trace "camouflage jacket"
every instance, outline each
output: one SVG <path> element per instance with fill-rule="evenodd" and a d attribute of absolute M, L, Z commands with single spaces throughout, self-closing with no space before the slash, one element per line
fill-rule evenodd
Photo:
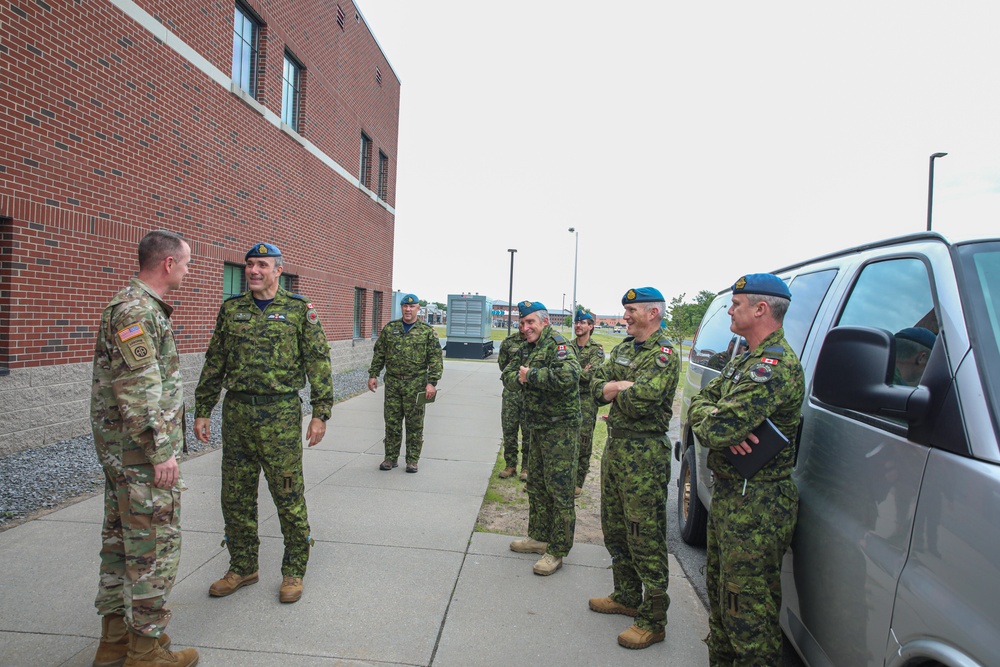
<path fill-rule="evenodd" d="M 209 418 L 222 388 L 247 394 L 272 395 L 295 392 L 305 387 L 307 377 L 311 386 L 310 399 L 313 417 L 329 418 L 333 401 L 333 386 L 329 344 L 315 309 L 305 298 L 279 288 L 275 297 L 262 313 L 249 291 L 225 300 L 218 314 L 214 332 L 205 355 L 205 361 L 196 391 L 195 417 Z"/>
<path fill-rule="evenodd" d="M 612 403 L 608 418 L 608 426 L 634 432 L 666 434 L 672 414 L 672 405 L 679 378 L 680 362 L 677 353 L 666 338 L 661 339 L 656 332 L 637 347 L 632 336 L 627 337 L 612 350 L 610 357 L 594 371 L 590 386 L 591 395 L 599 406 L 609 403 L 603 396 L 603 388 L 608 382 L 625 380 L 635 382 L 632 386 L 619 393 Z"/>
<path fill-rule="evenodd" d="M 521 347 L 521 355 L 512 357 L 502 372 L 502 379 L 505 389 L 522 391 L 523 417 L 522 428 L 530 429 L 568 422 L 579 425 L 582 420 L 578 393 L 580 368 L 573 345 L 550 327 L 545 326 L 535 344 L 527 343 Z M 519 370 L 521 366 L 529 367 L 526 384 L 521 385 L 519 381 Z"/>
<path fill-rule="evenodd" d="M 500 347 L 497 360 L 501 371 L 501 380 L 503 371 L 512 358 L 520 358 L 522 354 L 522 350 L 528 343 L 519 332 L 515 332 L 502 341 Z M 504 386 L 504 393 L 507 394 L 514 391 L 519 391 L 519 387 L 516 389 L 509 389 Z"/>
<path fill-rule="evenodd" d="M 436 384 L 441 378 L 443 371 L 443 356 L 440 341 L 433 327 L 420 320 L 415 322 L 407 333 L 401 319 L 392 320 L 384 326 L 374 346 L 373 357 L 369 370 L 369 378 L 376 378 L 384 367 L 387 375 L 399 378 L 421 378 L 426 383 Z"/>
<path fill-rule="evenodd" d="M 169 317 L 173 309 L 140 280 L 134 277 L 110 302 L 103 312 L 95 346 L 91 403 L 91 420 L 95 443 L 102 465 L 106 456 L 122 457 L 120 463 L 127 465 L 162 463 L 182 451 L 184 443 L 184 402 L 179 360 Z"/>
<path fill-rule="evenodd" d="M 579 386 L 579 390 L 581 401 L 593 401 L 590 391 L 590 383 L 595 371 L 604 363 L 605 356 L 603 346 L 590 338 L 585 346 L 581 347 L 574 341 L 574 345 L 581 368 L 581 372 Z M 589 364 L 590 368 L 586 368 Z"/>
<path fill-rule="evenodd" d="M 740 443 L 768 417 L 786 437 L 795 442 L 804 394 L 804 374 L 798 358 L 784 337 L 783 329 L 779 328 L 761 342 L 757 348 L 734 359 L 726 365 L 721 375 L 712 380 L 690 403 L 688 420 L 700 443 L 709 448 L 708 465 L 714 471 L 734 477 L 740 476 L 722 452 L 726 448 Z M 795 448 L 790 446 L 785 448 L 757 474 L 763 477 L 779 477 L 790 474 L 794 461 Z"/>

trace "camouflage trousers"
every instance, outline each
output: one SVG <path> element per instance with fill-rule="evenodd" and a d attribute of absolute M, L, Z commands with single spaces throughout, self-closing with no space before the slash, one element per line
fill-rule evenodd
<path fill-rule="evenodd" d="M 593 447 L 593 435 L 596 423 L 597 407 L 593 400 L 581 396 L 580 401 L 581 405 L 582 421 L 580 431 L 580 441 L 576 483 L 576 487 L 582 487 L 589 471 Z"/>
<path fill-rule="evenodd" d="M 574 487 L 578 454 L 578 427 L 574 424 L 569 426 L 562 425 L 551 428 L 529 430 L 526 438 L 530 440 L 528 466 L 530 471 L 526 485 L 529 503 L 528 537 L 548 543 L 547 553 L 557 557 L 566 557 L 573 545 L 576 521 Z"/>
<path fill-rule="evenodd" d="M 710 609 L 708 646 L 711 666 L 731 666 L 780 665 L 782 644 L 779 616 L 781 597 L 780 575 L 782 559 L 791 542 L 797 518 L 798 492 L 791 478 L 775 481 L 747 482 L 745 489 L 743 479 L 723 479 L 716 476 L 708 524 L 706 578 Z"/>
<path fill-rule="evenodd" d="M 666 506 L 671 466 L 671 452 L 666 436 L 643 438 L 608 438 L 601 464 L 602 485 L 601 518 L 605 544 L 611 556 L 614 591 L 610 597 L 620 604 L 638 609 L 635 625 L 652 632 L 662 631 L 666 624 L 666 612 L 670 602 L 668 594 L 669 570 L 666 536 L 667 525 Z"/>
<path fill-rule="evenodd" d="M 124 466 L 119 462 L 109 463 L 115 457 L 104 452 L 101 457 L 105 478 L 105 504 L 99 572 L 100 576 L 98 592 L 95 602 L 99 615 L 123 615 L 127 626 L 136 634 L 159 638 L 172 616 L 165 603 L 178 571 L 181 546 L 180 511 L 181 481 L 173 489 L 160 489 L 153 485 L 153 465 L 145 464 Z"/>
<path fill-rule="evenodd" d="M 502 395 L 501 421 L 503 437 L 503 453 L 506 468 L 516 468 L 518 463 L 519 430 L 524 431 L 521 427 L 522 419 L 521 392 L 513 391 L 505 388 Z M 521 469 L 528 467 L 529 450 L 530 446 L 529 439 L 525 436 L 521 445 Z"/>
<path fill-rule="evenodd" d="M 406 439 L 406 462 L 418 462 L 422 449 L 425 405 L 416 403 L 417 395 L 426 391 L 426 381 L 422 378 L 403 380 L 386 375 L 385 382 L 384 414 L 385 430 L 385 459 L 397 460 L 400 454 L 405 421 Z"/>
<path fill-rule="evenodd" d="M 258 571 L 258 485 L 262 469 L 277 512 L 284 541 L 284 551 L 281 568 L 282 575 L 302 577 L 306 571 L 311 540 L 304 491 L 302 456 L 302 423 L 301 400 L 297 397 L 257 406 L 241 402 L 227 395 L 223 407 L 222 439 L 223 443 L 221 503 L 225 525 L 226 545 L 230 553 L 230 569 L 243 577 Z"/>

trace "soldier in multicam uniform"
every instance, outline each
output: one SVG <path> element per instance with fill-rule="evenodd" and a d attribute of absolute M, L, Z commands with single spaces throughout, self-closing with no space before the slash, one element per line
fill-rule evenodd
<path fill-rule="evenodd" d="M 582 416 L 575 495 L 580 496 L 589 469 L 592 452 L 593 434 L 596 423 L 598 406 L 590 391 L 590 384 L 594 371 L 604 363 L 604 350 L 602 345 L 590 339 L 596 323 L 591 313 L 580 310 L 574 315 L 574 332 L 576 336 L 574 343 L 581 368 L 581 372 L 579 393 Z"/>
<path fill-rule="evenodd" d="M 608 418 L 608 437 L 601 463 L 601 515 L 605 544 L 611 556 L 614 591 L 610 596 L 589 599 L 589 607 L 599 613 L 628 615 L 635 618 L 634 624 L 617 636 L 618 645 L 631 649 L 642 649 L 665 639 L 666 612 L 669 605 L 666 501 L 671 467 L 671 451 L 667 435 L 680 369 L 678 356 L 659 327 L 666 307 L 663 295 L 652 286 L 628 290 L 622 299 L 628 336 L 612 350 L 610 358 L 595 371 L 589 388 L 598 405 L 612 403 Z"/>
<path fill-rule="evenodd" d="M 515 552 L 543 554 L 533 567 L 535 575 L 550 575 L 559 569 L 573 545 L 576 517 L 573 493 L 578 455 L 580 418 L 579 387 L 580 368 L 573 346 L 549 326 L 549 317 L 544 305 L 538 302 L 523 301 L 518 304 L 520 315 L 519 329 L 524 333 L 526 343 L 521 356 L 512 358 L 502 373 L 503 386 L 522 391 L 524 426 L 529 444 L 529 475 L 526 488 L 529 498 L 528 537 L 511 542 L 510 549 Z"/>
<path fill-rule="evenodd" d="M 502 398 L 501 419 L 505 468 L 497 476 L 503 480 L 517 473 L 519 429 L 523 432 L 522 395 L 520 386 L 512 388 L 503 387 Z M 512 358 L 519 358 L 526 343 L 522 332 L 519 330 L 502 340 L 498 354 L 498 364 L 502 373 Z M 525 436 L 521 445 L 521 480 L 526 482 L 528 474 L 529 441 Z"/>
<path fill-rule="evenodd" d="M 417 473 L 423 442 L 423 430 L 426 402 L 433 401 L 437 391 L 436 386 L 443 373 L 442 347 L 434 328 L 419 319 L 419 299 L 412 293 L 401 298 L 402 319 L 391 321 L 384 326 L 376 342 L 369 371 L 368 387 L 373 392 L 377 390 L 379 373 L 385 368 L 385 389 L 384 408 L 385 436 L 384 441 L 385 457 L 379 468 L 386 471 L 397 467 L 402 442 L 404 422 L 406 431 L 406 473 Z M 417 400 L 421 393 L 424 400 Z"/>
<path fill-rule="evenodd" d="M 742 478 L 723 453 L 726 448 L 736 455 L 749 453 L 758 440 L 751 432 L 768 419 L 792 442 L 796 438 L 804 392 L 804 375 L 796 354 L 785 339 L 782 324 L 791 296 L 783 280 L 771 274 L 750 274 L 739 279 L 733 287 L 730 329 L 748 340 L 748 351 L 729 362 L 720 376 L 711 381 L 691 402 L 688 419 L 701 444 L 709 449 L 708 464 L 716 477 L 708 523 L 707 586 L 710 603 L 710 634 L 707 640 L 711 666 L 780 665 L 782 643 L 779 618 L 781 596 L 780 571 L 783 556 L 790 545 L 797 519 L 798 493 L 791 476 L 795 451 L 794 445 L 785 447 L 749 480 Z"/>
<path fill-rule="evenodd" d="M 245 256 L 248 292 L 227 299 L 221 306 L 196 393 L 195 436 L 207 443 L 210 436 L 210 416 L 223 387 L 227 390 L 223 405 L 223 447 L 221 500 L 230 565 L 225 575 L 210 586 L 209 594 L 220 598 L 258 581 L 258 557 L 257 492 L 262 468 L 279 517 L 284 543 L 279 601 L 292 604 L 301 598 L 311 539 L 304 493 L 302 450 L 302 411 L 299 391 L 310 381 L 312 414 L 305 436 L 309 448 L 322 441 L 333 403 L 332 374 L 328 343 L 315 308 L 306 298 L 278 287 L 284 263 L 280 250 L 272 244 L 256 244 Z"/>
<path fill-rule="evenodd" d="M 180 287 L 190 267 L 190 247 L 181 237 L 170 232 L 153 231 L 138 243 L 139 274 L 103 310 L 95 347 L 91 409 L 92 428 L 97 455 L 105 474 L 105 501 L 99 589 L 95 604 L 102 619 L 102 634 L 93 666 L 148 665 L 192 666 L 199 661 L 195 649 L 169 652 L 170 639 L 164 631 L 172 614 L 164 605 L 177 573 L 181 545 L 180 512 L 181 491 L 185 489 L 176 458 L 184 448 L 185 407 L 177 351 L 169 318 L 174 308 L 163 300 L 167 293 Z"/>

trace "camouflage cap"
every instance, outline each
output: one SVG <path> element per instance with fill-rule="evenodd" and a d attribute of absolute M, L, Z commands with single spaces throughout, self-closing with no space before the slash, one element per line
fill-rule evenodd
<path fill-rule="evenodd" d="M 746 274 L 738 279 L 732 287 L 733 294 L 754 294 L 779 297 L 791 300 L 790 290 L 783 280 L 774 274 L 766 273 Z"/>
<path fill-rule="evenodd" d="M 541 302 L 525 300 L 517 303 L 517 307 L 521 318 L 537 311 L 547 310 L 545 306 Z"/>
<path fill-rule="evenodd" d="M 622 305 L 634 303 L 642 303 L 661 302 L 666 301 L 660 291 L 652 287 L 641 287 L 637 288 L 629 289 L 622 298 Z"/>
<path fill-rule="evenodd" d="M 400 301 L 400 305 L 408 305 L 419 304 L 419 299 L 416 295 L 411 293 L 406 295 L 402 297 Z"/>
<path fill-rule="evenodd" d="M 278 247 L 269 243 L 258 243 L 251 248 L 245 255 L 245 260 L 255 257 L 281 257 L 282 254 Z"/>

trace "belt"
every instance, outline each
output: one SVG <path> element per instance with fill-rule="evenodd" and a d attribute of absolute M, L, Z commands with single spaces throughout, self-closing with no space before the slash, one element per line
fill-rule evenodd
<path fill-rule="evenodd" d="M 290 392 L 281 394 L 263 395 L 251 394 L 229 390 L 226 397 L 232 397 L 234 400 L 256 406 L 270 404 L 278 401 L 290 399 L 298 396 L 298 392 Z"/>
<path fill-rule="evenodd" d="M 631 438 L 635 439 L 644 438 L 651 438 L 662 437 L 665 433 L 657 431 L 648 432 L 634 431 L 608 426 L 608 436 L 614 438 L 619 438 L 626 439 Z"/>
<path fill-rule="evenodd" d="M 417 375 L 412 375 L 408 376 L 393 374 L 388 374 L 387 372 L 386 376 L 401 380 L 409 380 L 416 379 L 423 376 Z"/>

